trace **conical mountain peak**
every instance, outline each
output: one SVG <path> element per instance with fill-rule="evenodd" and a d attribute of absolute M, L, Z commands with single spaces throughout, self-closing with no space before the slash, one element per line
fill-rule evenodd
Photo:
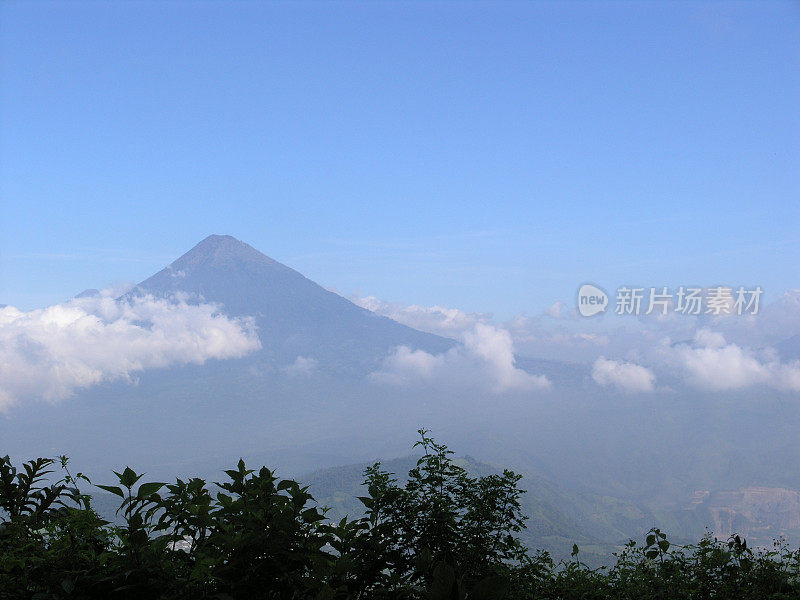
<path fill-rule="evenodd" d="M 207 237 L 171 264 L 170 267 L 174 269 L 183 269 L 198 266 L 230 266 L 243 263 L 262 263 L 276 266 L 280 264 L 251 246 L 229 235 L 219 235 L 215 234 Z"/>

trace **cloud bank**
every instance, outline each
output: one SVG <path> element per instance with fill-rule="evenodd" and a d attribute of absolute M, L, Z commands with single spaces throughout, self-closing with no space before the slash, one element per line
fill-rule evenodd
<path fill-rule="evenodd" d="M 504 323 L 495 323 L 488 313 L 469 313 L 455 308 L 411 306 L 382 301 L 370 296 L 356 300 L 364 307 L 418 329 L 464 341 L 464 349 L 436 356 L 403 348 L 397 349 L 385 364 L 380 376 L 387 380 L 409 381 L 416 377 L 433 381 L 438 373 L 468 371 L 467 363 L 474 369 L 477 360 L 486 367 L 481 372 L 496 382 L 495 389 L 510 388 L 520 385 L 514 382 L 521 371 L 514 366 L 513 351 L 522 356 L 588 364 L 595 384 L 628 393 L 647 393 L 656 391 L 656 381 L 661 380 L 699 390 L 725 392 L 760 386 L 793 393 L 800 391 L 800 290 L 791 290 L 764 306 L 758 315 L 686 316 L 677 314 L 642 316 L 638 318 L 609 315 L 596 320 L 582 319 L 564 303 L 557 302 L 537 316 L 519 315 Z M 494 331 L 499 343 L 495 347 L 487 340 L 492 337 L 484 333 L 481 343 L 475 339 L 477 331 Z"/>
<path fill-rule="evenodd" d="M 21 401 L 34 400 L 57 401 L 69 397 L 76 389 L 115 379 L 130 379 L 132 374 L 151 368 L 190 363 L 201 364 L 207 360 L 240 357 L 261 347 L 253 322 L 247 319 L 232 319 L 220 313 L 214 304 L 189 305 L 181 297 L 169 300 L 146 296 L 127 301 L 117 301 L 108 293 L 79 298 L 46 308 L 24 312 L 10 306 L 0 308 L 0 412 Z"/>

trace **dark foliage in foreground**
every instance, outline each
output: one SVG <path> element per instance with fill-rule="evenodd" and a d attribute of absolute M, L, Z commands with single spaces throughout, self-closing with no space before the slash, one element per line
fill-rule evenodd
<path fill-rule="evenodd" d="M 403 486 L 377 464 L 365 471 L 365 518 L 331 524 L 305 488 L 294 481 L 277 479 L 269 469 L 249 470 L 241 460 L 223 482 L 210 485 L 200 479 L 140 483 L 142 476 L 127 468 L 117 475 L 117 485 L 97 486 L 119 497 L 119 525 L 103 521 L 92 508 L 91 497 L 78 489 L 91 483 L 81 474 L 71 475 L 66 457 L 58 459 L 64 475 L 57 483 L 49 483 L 57 462 L 46 458 L 30 461 L 17 470 L 6 456 L 0 463 L 0 599 L 118 598 L 143 600 L 154 599 L 419 599 L 437 600 L 662 598 L 711 599 L 800 598 L 800 551 L 791 551 L 779 544 L 771 551 L 752 551 L 737 535 L 725 542 L 707 537 L 694 546 L 674 547 L 660 531 L 652 529 L 642 546 L 630 541 L 618 554 L 614 567 L 595 571 L 580 562 L 577 546 L 570 561 L 556 564 L 546 553 L 529 554 L 515 536 L 524 526 L 520 506 L 519 476 L 511 472 L 474 478 L 452 461 L 452 453 L 420 431 L 423 454 Z"/>

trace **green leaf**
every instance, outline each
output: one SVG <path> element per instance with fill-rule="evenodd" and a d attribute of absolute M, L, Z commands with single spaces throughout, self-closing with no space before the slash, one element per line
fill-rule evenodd
<path fill-rule="evenodd" d="M 141 485 L 138 490 L 137 496 L 141 499 L 147 498 L 158 491 L 166 484 L 159 482 L 149 482 Z"/>
<path fill-rule="evenodd" d="M 120 497 L 124 498 L 124 494 L 123 490 L 119 487 L 115 486 L 97 485 L 95 486 L 99 488 L 114 494 Z"/>
<path fill-rule="evenodd" d="M 301 516 L 305 522 L 315 522 L 325 519 L 324 515 L 320 514 L 320 513 L 316 507 L 311 507 L 301 512 Z"/>
<path fill-rule="evenodd" d="M 122 474 L 115 472 L 118 478 L 121 485 L 127 488 L 132 488 L 135 483 L 144 475 L 137 475 L 130 467 L 126 467 Z"/>

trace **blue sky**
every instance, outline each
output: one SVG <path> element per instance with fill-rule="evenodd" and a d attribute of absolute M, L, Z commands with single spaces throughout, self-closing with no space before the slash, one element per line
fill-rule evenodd
<path fill-rule="evenodd" d="M 26 309 L 61 301 L 86 288 L 146 278 L 211 233 L 232 234 L 324 285 L 394 301 L 453 306 L 507 317 L 520 312 L 537 313 L 557 300 L 572 301 L 578 285 L 588 280 L 604 285 L 762 285 L 768 298 L 800 284 L 800 6 L 796 3 L 273 3 L 5 3 L 0 8 L 0 301 Z"/>

